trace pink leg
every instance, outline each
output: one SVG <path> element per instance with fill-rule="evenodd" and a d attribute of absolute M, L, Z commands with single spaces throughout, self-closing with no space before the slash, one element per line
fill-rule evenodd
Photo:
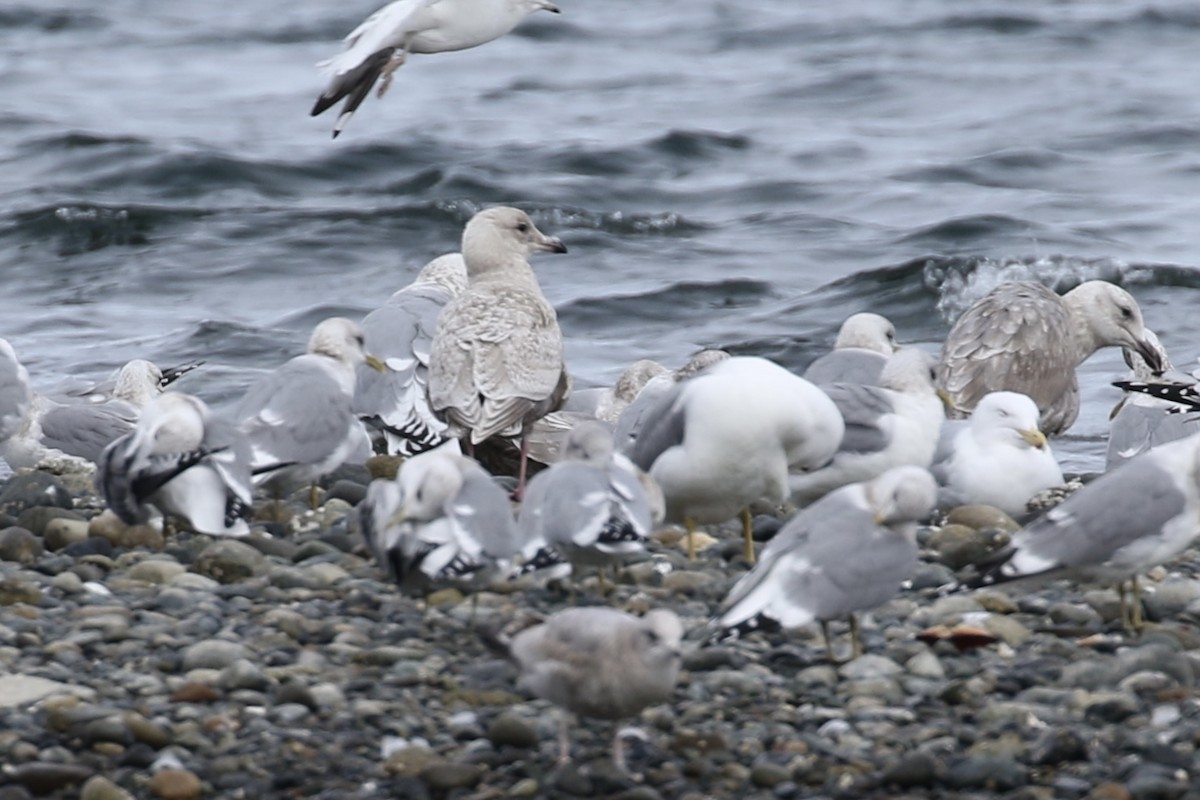
<path fill-rule="evenodd" d="M 565 710 L 560 710 L 560 719 L 558 739 L 559 747 L 559 751 L 558 764 L 561 766 L 570 763 L 569 722 L 569 713 Z"/>
<path fill-rule="evenodd" d="M 621 728 L 615 725 L 616 729 L 612 747 L 614 765 L 622 773 L 629 774 L 624 758 L 623 743 L 621 735 Z"/>
<path fill-rule="evenodd" d="M 519 502 L 522 500 L 526 482 L 528 451 L 528 439 L 526 431 L 523 430 L 521 435 L 518 483 L 517 489 L 512 498 Z"/>

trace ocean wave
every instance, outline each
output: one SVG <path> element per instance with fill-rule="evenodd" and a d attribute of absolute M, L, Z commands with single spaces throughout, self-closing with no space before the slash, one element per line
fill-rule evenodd
<path fill-rule="evenodd" d="M 732 309 L 756 305 L 775 295 L 772 285 L 768 282 L 746 279 L 730 279 L 716 282 L 678 282 L 639 294 L 614 295 L 576 300 L 558 309 L 559 315 L 577 325 L 610 324 L 613 319 L 643 318 L 662 323 L 693 320 L 700 309 Z"/>
<path fill-rule="evenodd" d="M 151 231 L 204 216 L 209 212 L 156 206 L 122 206 L 86 204 L 56 204 L 13 213 L 0 229 L 0 239 L 11 237 L 27 241 L 53 241 L 58 255 L 67 256 L 101 249 L 112 246 L 141 246 L 149 243 Z"/>
<path fill-rule="evenodd" d="M 0 28 L 6 29 L 23 28 L 32 28 L 48 33 L 77 30 L 93 30 L 103 28 L 110 24 L 106 18 L 92 12 L 72 9 L 49 9 L 26 6 L 18 6 L 0 9 Z"/>

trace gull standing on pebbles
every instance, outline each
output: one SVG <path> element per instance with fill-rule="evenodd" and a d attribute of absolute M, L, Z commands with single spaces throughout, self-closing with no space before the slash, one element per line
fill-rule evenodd
<path fill-rule="evenodd" d="M 919 467 L 904 466 L 891 469 L 871 481 L 844 486 L 820 499 L 788 521 L 764 549 L 759 563 L 735 584 L 716 623 L 743 633 L 764 626 L 793 628 L 819 621 L 831 662 L 836 663 L 828 626 L 829 619 L 849 614 L 854 659 L 863 653 L 855 611 L 870 610 L 893 598 L 919 565 L 915 523 L 929 515 L 936 503 L 937 484 L 927 470 Z"/>
<path fill-rule="evenodd" d="M 639 618 L 613 608 L 587 607 L 561 611 L 506 640 L 494 634 L 485 634 L 485 641 L 508 657 L 520 669 L 518 687 L 571 713 L 594 718 L 616 720 L 634 716 L 647 707 L 671 700 L 681 664 L 682 624 L 671 610 L 656 609 Z M 560 765 L 569 761 L 568 719 L 564 713 L 559 732 Z M 613 740 L 613 761 L 620 772 L 627 772 L 619 730 Z"/>
<path fill-rule="evenodd" d="M 432 346 L 429 376 L 430 407 L 444 416 L 453 435 L 466 439 L 468 455 L 473 453 L 474 446 L 495 435 L 521 436 L 517 498 L 523 493 L 528 452 L 528 425 L 558 407 L 567 393 L 569 381 L 564 362 L 563 342 L 555 311 L 543 294 L 527 259 L 535 252 L 566 253 L 564 243 L 539 231 L 524 211 L 509 207 L 494 207 L 475 214 L 465 227 L 461 244 L 469 283 L 466 291 L 449 302 L 440 315 Z"/>
<path fill-rule="evenodd" d="M 914 348 L 906 348 L 893 355 L 880 375 L 880 386 L 836 384 L 821 387 L 833 401 L 845 421 L 845 435 L 830 464 L 812 471 L 793 474 L 789 480 L 793 502 L 804 505 L 837 488 L 855 482 L 869 480 L 896 466 L 911 465 L 928 468 L 932 463 L 945 413 L 944 402 L 934 385 L 934 362 L 929 354 Z"/>
<path fill-rule="evenodd" d="M 641 432 L 627 452 L 633 462 L 657 481 L 666 499 L 668 521 L 682 522 L 687 530 L 689 555 L 694 556 L 693 532 L 697 524 L 721 523 L 741 513 L 746 558 L 753 563 L 754 553 L 749 505 L 761 499 L 780 504 L 787 498 L 789 470 L 815 469 L 826 463 L 836 452 L 844 431 L 844 422 L 832 400 L 817 387 L 768 360 L 755 357 L 727 358 L 673 387 L 645 413 Z"/>
<path fill-rule="evenodd" d="M 1025 395 L 1013 392 L 992 392 L 982 398 L 969 419 L 954 431 L 932 470 L 944 488 L 939 501 L 942 506 L 977 504 L 993 505 L 1013 517 L 1025 513 L 1028 500 L 1038 492 L 1063 484 L 1063 475 L 1044 435 L 1038 428 L 1039 414 L 1036 404 Z"/>
<path fill-rule="evenodd" d="M 1200 406 L 1186 402 L 1189 395 L 1196 397 L 1196 378 L 1176 371 L 1154 332 L 1147 329 L 1147 339 L 1159 350 L 1163 375 L 1156 375 L 1139 354 L 1126 348 L 1122 355 L 1132 371 L 1132 380 L 1118 381 L 1114 385 L 1125 390 L 1125 394 L 1112 412 L 1106 459 L 1106 471 L 1158 445 L 1200 432 Z"/>
<path fill-rule="evenodd" d="M 620 412 L 615 423 L 614 436 L 618 449 L 627 450 L 640 434 L 644 418 L 649 410 L 655 406 L 676 384 L 683 382 L 716 364 L 731 357 L 726 351 L 709 349 L 701 351 L 692 357 L 679 369 L 654 375 L 647 380 L 630 403 Z"/>
<path fill-rule="evenodd" d="M 615 424 L 623 411 L 635 401 L 646 385 L 656 378 L 670 374 L 670 370 L 653 360 L 643 359 L 635 362 L 623 371 L 615 384 L 611 387 L 601 387 L 572 391 L 563 406 L 563 411 L 585 413 L 610 424 Z"/>
<path fill-rule="evenodd" d="M 1061 297 L 1037 282 L 1004 282 L 977 301 L 956 321 L 944 344 L 938 370 L 938 383 L 948 394 L 957 416 L 966 416 L 988 392 L 1008 390 L 1026 394 L 1034 400 L 1042 414 L 1040 428 L 1049 435 L 1063 432 L 1075 421 L 1080 406 L 1076 367 L 1102 347 L 1121 346 L 1138 351 L 1156 373 L 1162 370 L 1159 354 L 1146 337 L 1140 307 L 1129 293 L 1110 282 L 1086 281 Z"/>
<path fill-rule="evenodd" d="M 1140 629 L 1142 623 L 1137 574 L 1167 561 L 1190 546 L 1200 529 L 1200 434 L 1182 440 L 1164 444 L 1113 469 L 1088 484 L 1014 535 L 1010 544 L 982 565 L 978 584 L 990 584 L 1037 576 L 1065 576 L 1116 583 L 1120 595 L 1122 622 L 1128 631 Z M 1125 583 L 1132 581 L 1132 610 L 1126 601 Z"/>
<path fill-rule="evenodd" d="M 427 386 L 431 346 L 440 312 L 450 300 L 465 291 L 467 284 L 466 266 L 460 253 L 451 253 L 439 257 L 425 265 L 412 283 L 394 293 L 384 305 L 368 314 L 361 323 L 369 350 L 387 366 L 382 373 L 365 365 L 359 367 L 355 403 L 356 411 L 368 424 L 382 432 L 388 454 L 408 456 L 429 450 L 446 441 L 447 424 L 430 409 Z"/>
<path fill-rule="evenodd" d="M 111 510 L 127 524 L 145 523 L 152 517 L 152 509 L 185 517 L 195 531 L 216 536 L 243 536 L 250 532 L 244 518 L 250 510 L 253 496 L 249 462 L 249 449 L 243 436 L 230 424 L 213 417 L 204 402 L 190 395 L 174 392 L 162 395 L 145 408 L 134 431 L 111 443 L 104 451 L 97 470 L 97 483 Z"/>
<path fill-rule="evenodd" d="M 507 34 L 530 14 L 541 9 L 559 14 L 559 8 L 548 0 L 397 0 L 374 12 L 345 38 L 345 49 L 341 54 L 320 64 L 330 81 L 313 106 L 310 116 L 317 116 L 343 98 L 347 98 L 333 130 L 333 139 L 337 137 L 378 80 L 382 79 L 378 91 L 379 98 L 386 93 L 394 73 L 405 61 L 409 54 L 429 54 L 467 49 L 481 45 Z"/>
<path fill-rule="evenodd" d="M 872 313 L 857 313 L 847 318 L 841 326 L 832 351 L 816 359 L 806 370 L 803 377 L 813 383 L 819 385 L 839 383 L 878 385 L 880 375 L 890 356 L 897 351 L 895 327 L 891 321 L 880 315 Z"/>
<path fill-rule="evenodd" d="M 306 353 L 291 359 L 252 385 L 239 403 L 234 415 L 251 448 L 251 467 L 256 485 L 269 483 L 278 495 L 290 484 L 311 483 L 310 505 L 317 507 L 315 481 L 344 462 L 356 451 L 366 435 L 352 408 L 357 366 L 364 362 L 382 372 L 384 364 L 364 351 L 365 337 L 358 323 L 336 316 L 318 324 L 311 335 Z"/>

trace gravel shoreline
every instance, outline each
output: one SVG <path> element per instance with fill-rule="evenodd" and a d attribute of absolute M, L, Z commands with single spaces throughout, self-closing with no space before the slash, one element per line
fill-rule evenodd
<path fill-rule="evenodd" d="M 453 590 L 436 593 L 426 604 L 401 596 L 365 555 L 352 512 L 371 476 L 360 468 L 340 470 L 315 513 L 297 497 L 288 502 L 291 522 L 267 525 L 277 536 L 229 540 L 115 524 L 85 477 L 22 471 L 0 486 L 0 798 L 397 798 L 610 797 L 637 798 L 1166 798 L 1200 797 L 1200 705 L 1193 690 L 1200 665 L 1200 557 L 1194 549 L 1145 580 L 1148 628 L 1136 638 L 1121 632 L 1114 589 L 1062 583 L 939 595 L 957 568 L 1002 543 L 1011 520 L 970 508 L 920 536 L 927 556 L 910 588 L 864 620 L 865 657 L 834 667 L 816 631 L 752 635 L 741 641 L 705 644 L 705 624 L 745 566 L 735 525 L 725 526 L 695 562 L 688 562 L 672 533 L 661 536 L 649 559 L 630 566 L 607 598 L 593 576 L 578 583 L 577 604 L 605 604 L 636 611 L 668 606 L 691 631 L 674 702 L 645 711 L 625 749 L 639 783 L 611 767 L 609 723 L 584 720 L 572 725 L 572 765 L 557 767 L 557 710 L 516 693 L 512 668 L 487 650 L 474 629 L 569 606 L 567 590 L 523 582 L 478 595 L 476 606 Z M 960 651 L 948 640 L 928 644 L 916 637 L 925 629 L 961 625 L 984 632 L 994 643 Z M 779 522 L 762 515 L 755 527 L 765 539 Z"/>

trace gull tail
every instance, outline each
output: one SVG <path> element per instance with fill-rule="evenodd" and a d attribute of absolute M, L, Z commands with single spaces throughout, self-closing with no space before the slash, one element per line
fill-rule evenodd
<path fill-rule="evenodd" d="M 760 613 L 732 625 L 723 625 L 718 617 L 709 624 L 718 628 L 704 640 L 704 645 L 708 646 L 736 641 L 752 632 L 759 631 L 766 633 L 776 633 L 782 630 L 781 624 L 777 620 Z"/>
<path fill-rule="evenodd" d="M 310 112 L 310 116 L 318 116 L 343 98 L 347 98 L 333 130 L 333 139 L 337 137 L 374 86 L 396 48 L 385 48 L 369 56 L 354 68 L 334 76 L 326 90 L 319 96 Z"/>

